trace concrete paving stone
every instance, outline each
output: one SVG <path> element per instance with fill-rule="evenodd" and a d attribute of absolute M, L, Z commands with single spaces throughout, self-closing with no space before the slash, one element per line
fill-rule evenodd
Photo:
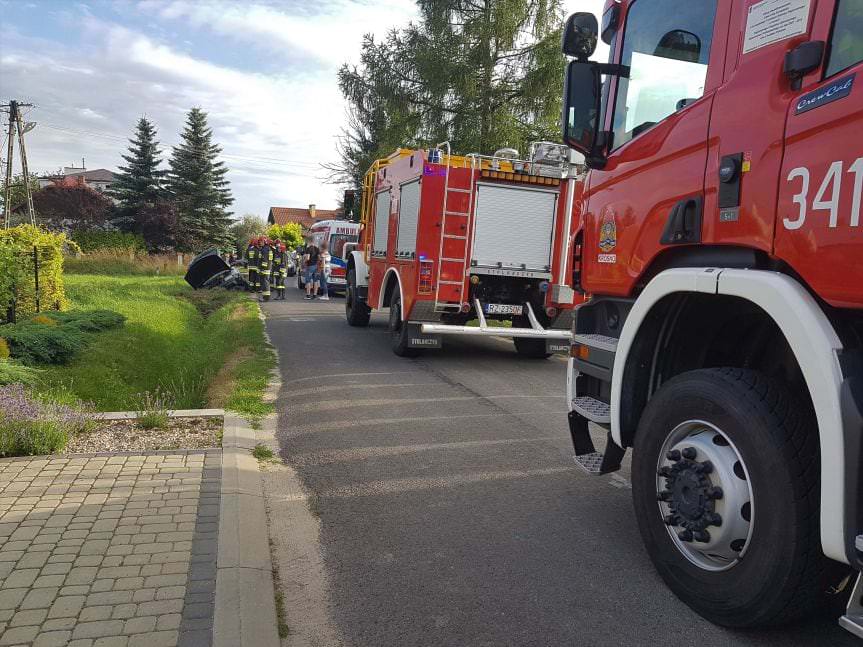
<path fill-rule="evenodd" d="M 8 623 L 10 627 L 37 625 L 41 624 L 46 618 L 48 611 L 47 609 L 29 609 L 27 610 L 21 610 L 16 613 L 15 614 Z"/>
<path fill-rule="evenodd" d="M 155 599 L 158 600 L 174 599 L 185 598 L 186 592 L 185 586 L 179 585 L 177 586 L 170 586 L 157 589 Z"/>
<path fill-rule="evenodd" d="M 42 632 L 69 630 L 71 631 L 74 627 L 77 621 L 77 617 L 66 617 L 62 618 L 58 618 L 52 619 L 50 618 L 44 622 L 41 628 Z"/>
<path fill-rule="evenodd" d="M 162 574 L 162 564 L 147 564 L 141 568 L 141 575 L 146 577 L 158 575 Z"/>
<path fill-rule="evenodd" d="M 140 589 L 133 592 L 133 602 L 139 603 L 140 602 L 148 602 L 154 600 L 155 598 L 156 589 Z"/>
<path fill-rule="evenodd" d="M 175 546 L 170 542 L 157 542 L 153 543 L 147 543 L 134 546 L 134 554 L 155 553 L 166 553 L 173 552 Z M 123 546 L 118 546 L 114 549 L 127 548 Z M 189 550 L 187 549 L 181 548 L 177 550 Z"/>
<path fill-rule="evenodd" d="M 66 554 L 57 554 L 55 550 L 48 559 L 48 564 L 55 563 L 70 563 L 75 562 L 77 555 L 76 553 Z"/>
<path fill-rule="evenodd" d="M 111 545 L 126 545 L 131 544 L 131 540 L 134 535 L 126 534 L 113 534 L 112 532 L 110 539 Z"/>
<path fill-rule="evenodd" d="M 153 543 L 156 541 L 156 537 L 155 533 L 147 533 L 143 532 L 143 526 L 136 535 L 132 536 L 130 543 L 134 545 L 140 544 Z"/>
<path fill-rule="evenodd" d="M 143 577 L 132 577 L 128 578 L 119 578 L 115 580 L 113 590 L 137 590 L 143 587 L 144 581 Z"/>
<path fill-rule="evenodd" d="M 187 582 L 186 588 L 190 594 L 195 594 L 207 592 L 215 590 L 215 578 L 210 580 L 196 580 Z"/>
<path fill-rule="evenodd" d="M 167 575 L 158 575 L 150 576 L 145 578 L 145 586 L 159 588 L 164 587 L 183 586 L 185 583 L 187 578 L 186 574 L 169 574 Z"/>
<path fill-rule="evenodd" d="M 138 616 L 157 615 L 161 615 L 173 613 L 181 613 L 183 609 L 183 599 L 175 599 L 173 600 L 163 600 L 140 603 L 136 612 Z"/>
<path fill-rule="evenodd" d="M 179 629 L 182 617 L 181 614 L 166 614 L 157 617 L 156 630 L 175 630 Z"/>
<path fill-rule="evenodd" d="M 35 553 L 31 552 L 26 554 L 17 562 L 15 569 L 39 568 L 41 569 L 46 563 L 50 555 L 42 552 L 37 552 Z"/>
<path fill-rule="evenodd" d="M 98 638 L 93 645 L 93 647 L 127 647 L 128 643 L 128 638 L 124 636 L 114 636 L 110 637 Z"/>
<path fill-rule="evenodd" d="M 7 622 L 15 614 L 15 608 L 11 609 L 0 609 L 0 622 Z"/>
<path fill-rule="evenodd" d="M 78 622 L 83 622 L 105 620 L 111 618 L 114 607 L 110 605 L 104 605 L 100 606 L 84 607 L 81 612 L 78 618 Z"/>
<path fill-rule="evenodd" d="M 110 541 L 113 536 L 113 532 L 109 531 L 93 532 L 91 531 L 88 536 L 88 540 L 105 540 Z"/>
<path fill-rule="evenodd" d="M 178 551 L 191 551 L 192 547 L 192 541 L 178 541 L 173 543 L 173 550 Z"/>
<path fill-rule="evenodd" d="M 62 539 L 62 535 L 54 532 L 48 532 L 49 533 L 42 532 L 30 542 L 33 546 L 49 544 L 55 545 Z M 54 528 L 50 528 L 51 531 L 55 530 Z"/>
<path fill-rule="evenodd" d="M 103 620 L 101 621 L 77 623 L 73 631 L 73 638 L 96 638 L 108 636 L 114 636 L 122 634 L 124 622 L 121 620 Z"/>
<path fill-rule="evenodd" d="M 41 573 L 44 575 L 53 575 L 66 574 L 72 569 L 72 563 L 67 562 L 65 563 L 48 563 L 42 568 Z"/>
<path fill-rule="evenodd" d="M 88 535 L 88 530 L 67 530 L 62 533 L 62 539 L 85 539 Z"/>
<path fill-rule="evenodd" d="M 65 583 L 68 585 L 90 585 L 96 578 L 99 568 L 94 566 L 80 567 L 75 566 L 66 577 Z"/>
<path fill-rule="evenodd" d="M 135 616 L 136 614 L 137 605 L 133 603 L 128 604 L 114 605 L 111 617 L 114 619 L 127 619 Z"/>
<path fill-rule="evenodd" d="M 101 592 L 110 591 L 114 589 L 114 585 L 115 581 L 112 579 L 98 579 L 93 582 L 90 588 L 90 592 L 94 593 Z"/>
<path fill-rule="evenodd" d="M 4 588 L 30 587 L 36 579 L 39 573 L 39 568 L 33 568 L 31 569 L 27 569 L 13 570 L 7 577 L 4 582 Z"/>
<path fill-rule="evenodd" d="M 179 562 L 174 563 L 161 564 L 161 574 L 168 574 L 187 573 L 189 569 L 189 565 Z"/>
<path fill-rule="evenodd" d="M 57 546 L 54 550 L 52 554 L 55 555 L 70 555 L 77 556 L 79 553 L 80 546 L 66 546 Z"/>
<path fill-rule="evenodd" d="M 5 578 L 10 573 L 14 570 L 15 564 L 14 562 L 0 562 L 0 579 Z"/>
<path fill-rule="evenodd" d="M 33 584 L 32 583 L 33 588 L 54 587 L 62 586 L 67 576 L 63 574 L 56 574 L 52 575 L 42 575 L 36 578 Z"/>
<path fill-rule="evenodd" d="M 69 538 L 61 538 L 57 543 L 58 546 L 74 546 L 78 547 L 82 546 L 85 542 L 84 538 L 78 538 L 73 537 Z M 82 531 L 85 538 L 88 535 L 88 531 Z"/>
<path fill-rule="evenodd" d="M 115 535 L 137 535 L 140 531 L 140 527 L 135 520 L 119 519 L 118 526 L 115 531 Z M 130 522 L 124 525 L 124 521 L 128 521 Z"/>
<path fill-rule="evenodd" d="M 133 591 L 107 591 L 109 592 L 92 593 L 87 596 L 86 606 L 94 606 L 110 604 L 120 604 L 132 602 Z"/>
<path fill-rule="evenodd" d="M 172 631 L 159 631 L 146 634 L 140 634 L 130 637 L 127 647 L 174 647 L 178 641 L 178 632 L 174 630 Z"/>
<path fill-rule="evenodd" d="M 99 570 L 98 577 L 103 578 L 111 578 L 136 577 L 140 575 L 141 568 L 137 566 L 117 566 L 113 567 L 104 567 Z"/>
<path fill-rule="evenodd" d="M 10 628 L 0 635 L 0 645 L 15 645 L 25 643 L 30 643 L 36 636 L 39 630 L 39 626 L 26 626 Z"/>
<path fill-rule="evenodd" d="M 94 540 L 92 541 L 86 541 L 83 545 L 80 552 L 81 555 L 96 554 L 105 554 L 105 552 L 109 546 L 109 541 L 105 540 Z"/>
<path fill-rule="evenodd" d="M 149 555 L 135 555 L 131 555 L 123 556 L 123 565 L 144 565 L 149 563 L 150 557 Z"/>
<path fill-rule="evenodd" d="M 67 630 L 65 631 L 53 631 L 40 633 L 33 642 L 33 647 L 65 647 L 69 642 L 72 632 Z"/>
<path fill-rule="evenodd" d="M 105 567 L 117 567 L 123 565 L 123 559 L 124 555 L 110 554 L 103 558 L 102 565 Z"/>
<path fill-rule="evenodd" d="M 89 585 L 68 585 L 62 587 L 58 595 L 86 595 L 89 591 Z"/>
<path fill-rule="evenodd" d="M 137 617 L 127 620 L 124 626 L 123 633 L 128 635 L 153 632 L 156 627 L 157 617 L 153 616 L 147 616 L 143 617 Z"/>
<path fill-rule="evenodd" d="M 97 567 L 101 565 L 103 560 L 103 556 L 99 555 L 89 555 L 85 556 L 79 556 L 75 559 L 74 564 L 75 567 Z"/>
<path fill-rule="evenodd" d="M 45 587 L 47 588 L 31 589 L 20 604 L 20 609 L 48 609 L 53 603 L 56 598 L 59 591 L 59 587 Z"/>
<path fill-rule="evenodd" d="M 195 630 L 181 630 L 180 635 L 181 644 L 185 647 L 211 647 L 213 634 L 212 629 L 199 629 Z"/>
<path fill-rule="evenodd" d="M 23 550 L 8 550 L 0 549 L 0 562 L 8 562 L 6 561 L 17 562 L 25 554 Z"/>

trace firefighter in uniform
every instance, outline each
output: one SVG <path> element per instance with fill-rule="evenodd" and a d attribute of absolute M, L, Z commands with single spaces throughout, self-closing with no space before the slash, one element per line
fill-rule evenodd
<path fill-rule="evenodd" d="M 271 271 L 274 253 L 269 239 L 265 237 L 259 250 L 259 256 L 258 273 L 260 285 L 260 292 L 264 301 L 269 301 L 271 294 Z"/>
<path fill-rule="evenodd" d="M 246 256 L 248 272 L 248 278 L 251 290 L 256 293 L 258 286 L 258 266 L 259 260 L 258 239 L 253 237 L 249 242 L 246 252 Z"/>
<path fill-rule="evenodd" d="M 285 300 L 288 257 L 286 250 L 286 246 L 277 240 L 276 261 L 274 265 L 274 274 L 277 266 L 279 273 L 274 277 L 279 300 Z"/>

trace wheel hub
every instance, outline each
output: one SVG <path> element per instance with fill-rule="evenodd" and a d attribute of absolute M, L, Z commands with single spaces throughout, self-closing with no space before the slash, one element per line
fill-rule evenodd
<path fill-rule="evenodd" d="M 706 570 L 725 570 L 735 565 L 745 553 L 752 531 L 753 496 L 745 466 L 738 451 L 724 433 L 713 425 L 700 421 L 688 421 L 676 427 L 667 437 L 659 460 L 657 472 L 657 498 L 661 515 L 673 542 L 689 561 Z"/>

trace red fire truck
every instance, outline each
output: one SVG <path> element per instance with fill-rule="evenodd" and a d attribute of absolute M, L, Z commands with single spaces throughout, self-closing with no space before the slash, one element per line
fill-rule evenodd
<path fill-rule="evenodd" d="M 365 176 L 361 208 L 362 228 L 358 248 L 349 255 L 347 268 L 346 317 L 350 326 L 368 326 L 371 310 L 388 307 L 392 350 L 401 357 L 416 354 L 420 349 L 441 348 L 443 335 L 493 335 L 513 338 L 516 352 L 527 357 L 546 357 L 553 352 L 568 349 L 575 295 L 571 287 L 570 242 L 579 224 L 572 219 L 573 200 L 581 184 L 575 180 L 581 166 L 571 162 L 567 147 L 558 144 L 539 142 L 532 145 L 529 159 L 519 160 L 515 149 L 503 149 L 492 156 L 451 154 L 448 142 L 430 150 L 400 150 L 374 164 Z M 511 322 L 511 328 L 488 322 Z M 477 318 L 477 326 L 466 325 Z"/>
<path fill-rule="evenodd" d="M 852 598 L 839 624 L 862 638 L 863 630 L 863 366 L 863 2 L 855 0 L 607 0 L 601 30 L 591 14 L 574 14 L 565 25 L 564 52 L 574 57 L 567 70 L 563 125 L 566 143 L 584 154 L 589 170 L 577 206 L 583 221 L 580 285 L 591 297 L 577 309 L 567 386 L 571 432 L 579 464 L 594 474 L 618 469 L 626 448 L 632 448 L 632 481 L 635 517 L 653 563 L 670 588 L 697 612 L 720 625 L 739 627 L 783 623 Z M 610 63 L 589 62 L 599 35 L 611 46 Z M 595 452 L 588 422 L 608 430 L 605 452 Z"/>

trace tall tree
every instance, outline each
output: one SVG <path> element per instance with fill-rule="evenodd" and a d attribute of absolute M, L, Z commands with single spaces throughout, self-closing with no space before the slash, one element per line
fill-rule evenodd
<path fill-rule="evenodd" d="M 192 108 L 188 114 L 185 127 L 181 135 L 181 143 L 173 148 L 169 164 L 168 188 L 176 204 L 178 216 L 177 231 L 177 243 L 180 248 L 192 251 L 198 251 L 207 246 L 223 246 L 231 243 L 230 227 L 232 223 L 231 214 L 227 209 L 234 201 L 226 177 L 227 169 L 224 163 L 217 160 L 222 148 L 212 142 L 212 130 L 207 123 L 207 114 L 198 108 Z"/>
<path fill-rule="evenodd" d="M 339 72 L 340 87 L 349 104 L 348 124 L 340 140 L 341 163 L 330 167 L 333 181 L 359 186 L 363 172 L 374 159 L 388 154 L 398 146 L 429 146 L 448 139 L 454 151 L 490 153 L 501 147 L 516 147 L 524 153 L 530 140 L 559 139 L 559 117 L 564 59 L 558 47 L 562 20 L 561 0 L 418 0 L 420 21 L 402 30 L 390 32 L 380 43 L 370 36 L 364 38 L 359 68 L 344 65 Z"/>
<path fill-rule="evenodd" d="M 111 195 L 118 200 L 121 207 L 133 212 L 147 205 L 151 205 L 165 198 L 165 171 L 160 169 L 162 152 L 156 139 L 156 129 L 151 122 L 142 116 L 137 123 L 134 138 L 130 139 L 129 153 L 122 156 L 127 164 L 119 167 L 119 172 L 111 186 Z"/>

